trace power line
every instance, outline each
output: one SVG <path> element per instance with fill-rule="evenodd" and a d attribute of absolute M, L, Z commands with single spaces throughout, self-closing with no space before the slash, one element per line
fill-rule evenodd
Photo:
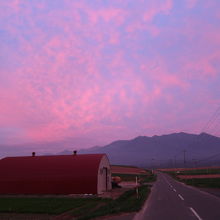
<path fill-rule="evenodd" d="M 184 158 L 184 168 L 186 165 L 186 150 L 183 150 Z"/>
<path fill-rule="evenodd" d="M 218 156 L 220 156 L 220 153 L 219 153 L 212 155 L 206 158 L 201 159 L 197 161 L 198 163 L 210 160 Z"/>
<path fill-rule="evenodd" d="M 219 129 L 220 121 L 220 117 L 218 121 L 216 121 L 216 123 L 213 129 L 212 130 L 213 135 L 218 136 L 219 134 Z"/>
<path fill-rule="evenodd" d="M 220 105 L 212 115 L 210 118 L 203 127 L 200 133 L 204 132 L 205 131 L 211 127 L 216 121 L 219 118 L 220 114 Z M 194 139 L 190 144 L 190 145 L 196 142 L 199 137 L 201 142 L 204 137 L 205 139 L 205 137 L 198 135 L 196 135 Z M 209 160 L 216 156 L 220 155 L 220 152 L 219 154 L 213 155 L 207 158 L 199 160 L 196 162 L 201 162 L 205 160 Z M 184 167 L 186 166 L 186 150 L 184 149 L 183 153 L 183 157 Z M 174 160 L 176 164 L 176 159 L 177 155 L 181 152 L 174 154 Z M 218 126 L 218 125 L 217 123 L 214 128 L 215 130 Z"/>
<path fill-rule="evenodd" d="M 220 115 L 220 105 L 212 115 L 208 121 L 204 126 L 202 129 L 201 133 L 204 132 L 211 127 L 211 126 L 216 120 Z"/>

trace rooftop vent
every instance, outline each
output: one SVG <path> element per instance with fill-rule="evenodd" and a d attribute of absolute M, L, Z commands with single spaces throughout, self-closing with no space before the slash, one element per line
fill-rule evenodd
<path fill-rule="evenodd" d="M 35 152 L 32 152 L 32 157 L 35 157 Z"/>

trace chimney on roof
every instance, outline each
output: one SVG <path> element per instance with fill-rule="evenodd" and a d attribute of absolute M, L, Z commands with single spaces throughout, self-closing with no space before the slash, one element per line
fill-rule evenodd
<path fill-rule="evenodd" d="M 75 149 L 73 152 L 73 155 L 77 155 L 77 151 Z"/>
<path fill-rule="evenodd" d="M 35 157 L 35 152 L 32 152 L 32 157 Z"/>

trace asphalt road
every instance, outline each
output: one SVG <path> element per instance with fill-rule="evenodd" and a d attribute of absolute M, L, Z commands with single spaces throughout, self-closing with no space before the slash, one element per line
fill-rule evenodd
<path fill-rule="evenodd" d="M 173 178 L 166 174 L 158 173 L 157 181 L 153 187 L 150 196 L 142 210 L 134 218 L 134 220 L 220 220 L 220 198 L 214 196 L 208 193 L 199 190 L 195 188 L 184 184 L 174 180 Z"/>

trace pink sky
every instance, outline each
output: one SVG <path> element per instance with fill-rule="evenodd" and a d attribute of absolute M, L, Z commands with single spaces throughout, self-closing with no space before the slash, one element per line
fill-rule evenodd
<path fill-rule="evenodd" d="M 183 0 L 179 1 L 169 0 L 83 0 L 79 1 L 69 0 L 34 0 L 30 1 L 22 0 L 14 0 L 8 1 L 0 0 L 0 138 L 1 144 L 6 145 L 26 143 L 62 141 L 71 139 L 77 148 L 83 148 L 95 145 L 103 145 L 117 139 L 129 139 L 139 135 L 157 135 L 183 131 L 191 133 L 200 133 L 203 127 L 220 104 L 220 0 Z M 205 131 L 220 136 L 218 119 L 214 125 Z M 58 151 L 51 148 L 44 151 Z"/>

